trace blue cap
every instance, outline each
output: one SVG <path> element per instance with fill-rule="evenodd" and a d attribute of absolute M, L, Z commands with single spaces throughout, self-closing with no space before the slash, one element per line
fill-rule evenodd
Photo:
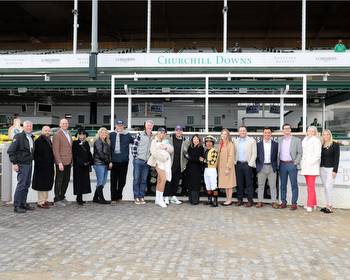
<path fill-rule="evenodd" d="M 176 125 L 175 130 L 176 132 L 176 130 L 179 131 L 183 131 L 183 127 L 180 125 Z"/>
<path fill-rule="evenodd" d="M 166 129 L 162 127 L 160 127 L 159 129 L 158 127 L 158 132 L 162 132 L 165 133 L 166 131 Z"/>
<path fill-rule="evenodd" d="M 117 120 L 116 123 L 116 125 L 124 125 L 124 121 L 122 120 Z"/>

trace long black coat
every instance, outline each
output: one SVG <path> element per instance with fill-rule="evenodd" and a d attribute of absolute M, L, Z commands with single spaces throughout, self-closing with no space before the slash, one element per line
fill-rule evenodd
<path fill-rule="evenodd" d="M 49 191 L 52 189 L 54 180 L 54 159 L 51 140 L 45 136 L 41 135 L 34 143 L 34 170 L 32 182 L 32 189 L 39 191 Z"/>
<path fill-rule="evenodd" d="M 202 185 L 201 184 L 203 173 L 203 164 L 204 163 L 200 162 L 199 157 L 204 157 L 204 149 L 202 145 L 194 147 L 190 146 L 189 145 L 188 152 L 188 161 L 185 172 L 185 181 L 187 186 L 189 190 L 196 191 L 200 191 Z"/>
<path fill-rule="evenodd" d="M 86 194 L 91 192 L 90 173 L 92 163 L 93 165 L 93 160 L 92 155 L 90 151 L 90 144 L 86 141 L 83 143 L 79 140 L 73 142 L 72 148 L 73 158 L 73 191 L 74 195 L 81 194 Z"/>

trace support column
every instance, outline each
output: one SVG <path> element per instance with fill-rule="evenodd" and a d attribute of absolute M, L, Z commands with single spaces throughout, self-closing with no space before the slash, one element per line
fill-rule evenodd
<path fill-rule="evenodd" d="M 280 99 L 280 130 L 282 131 L 283 126 L 284 122 L 284 99 L 282 96 Z M 281 94 L 283 94 L 283 89 L 281 89 Z"/>
<path fill-rule="evenodd" d="M 303 133 L 306 133 L 307 117 L 307 77 L 305 74 L 303 77 Z"/>
<path fill-rule="evenodd" d="M 128 121 L 127 119 L 128 127 L 127 125 L 129 131 L 130 129 L 131 131 L 132 125 L 131 127 L 132 117 L 132 99 L 130 96 L 128 99 Z"/>
<path fill-rule="evenodd" d="M 114 99 L 115 93 L 115 79 L 112 75 L 111 88 L 111 128 L 110 128 L 112 132 L 114 129 L 114 122 L 115 106 L 115 97 Z"/>
<path fill-rule="evenodd" d="M 92 0 L 92 16 L 91 37 L 91 50 L 89 62 L 89 77 L 93 79 L 97 79 L 97 65 L 98 45 L 98 0 Z"/>
<path fill-rule="evenodd" d="M 302 30 L 301 47 L 302 51 L 305 52 L 306 48 L 306 0 L 302 0 Z"/>
<path fill-rule="evenodd" d="M 323 98 L 322 101 L 322 130 L 326 129 L 326 125 L 325 127 L 326 121 L 326 109 L 325 98 Z"/>
<path fill-rule="evenodd" d="M 73 54 L 76 54 L 77 50 L 77 43 L 78 25 L 78 0 L 74 0 L 74 10 L 73 8 L 72 12 L 74 16 L 73 25 Z"/>
<path fill-rule="evenodd" d="M 209 133 L 209 78 L 207 75 L 205 78 L 205 132 L 208 133 Z"/>
<path fill-rule="evenodd" d="M 150 53 L 151 47 L 151 0 L 148 0 L 147 9 L 147 48 L 146 52 L 149 53 Z"/>
<path fill-rule="evenodd" d="M 227 51 L 227 17 L 228 9 L 227 0 L 224 0 L 223 14 L 223 53 L 226 53 Z"/>

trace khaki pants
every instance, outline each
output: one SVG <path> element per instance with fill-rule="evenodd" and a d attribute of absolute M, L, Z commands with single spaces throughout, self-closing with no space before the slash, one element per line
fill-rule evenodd
<path fill-rule="evenodd" d="M 48 191 L 38 191 L 38 204 L 45 204 L 43 203 L 47 202 L 48 198 Z"/>
<path fill-rule="evenodd" d="M 266 179 L 268 179 L 269 185 L 270 186 L 271 198 L 272 202 L 276 202 L 277 200 L 276 195 L 277 197 L 276 182 L 276 174 L 273 170 L 271 165 L 265 165 L 264 163 L 263 169 L 257 174 L 258 178 L 258 201 L 261 202 L 263 201 L 263 197 L 264 193 Z"/>

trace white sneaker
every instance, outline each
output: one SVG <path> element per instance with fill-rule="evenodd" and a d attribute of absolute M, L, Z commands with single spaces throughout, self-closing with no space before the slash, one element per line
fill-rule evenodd
<path fill-rule="evenodd" d="M 308 212 L 312 212 L 313 208 L 311 207 L 307 207 L 306 210 Z"/>
<path fill-rule="evenodd" d="M 61 201 L 58 201 L 54 203 L 56 206 L 60 207 L 64 207 L 67 205 L 65 203 Z"/>
<path fill-rule="evenodd" d="M 165 202 L 163 201 L 165 200 L 159 199 L 157 203 L 156 204 L 163 208 L 167 208 L 167 206 Z"/>
<path fill-rule="evenodd" d="M 168 206 L 170 204 L 169 199 L 169 197 L 164 197 L 164 201 Z"/>
<path fill-rule="evenodd" d="M 183 203 L 179 200 L 178 200 L 176 196 L 172 196 L 170 199 L 170 202 L 174 204 L 177 204 L 178 205 Z"/>

